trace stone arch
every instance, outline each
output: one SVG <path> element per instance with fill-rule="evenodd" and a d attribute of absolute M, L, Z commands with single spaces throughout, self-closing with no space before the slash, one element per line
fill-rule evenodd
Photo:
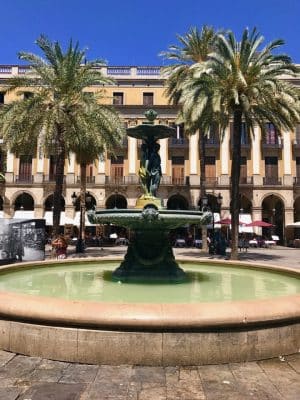
<path fill-rule="evenodd" d="M 218 202 L 217 197 L 218 199 L 218 195 L 213 194 L 209 193 L 206 193 L 207 199 L 207 208 L 212 211 L 216 213 L 220 213 L 221 206 Z M 202 204 L 201 197 L 198 202 L 198 206 L 201 210 L 202 208 Z"/>
<path fill-rule="evenodd" d="M 96 199 L 94 195 L 88 191 L 87 191 L 85 195 L 86 199 L 86 210 L 90 210 L 96 207 L 97 203 Z M 80 195 L 79 193 L 75 202 L 75 211 L 80 211 Z"/>
<path fill-rule="evenodd" d="M 295 198 L 293 206 L 294 214 L 294 221 L 297 222 L 295 221 L 300 221 L 300 194 L 299 196 Z"/>
<path fill-rule="evenodd" d="M 106 200 L 105 205 L 106 209 L 115 209 L 113 208 L 122 209 L 127 209 L 127 201 L 126 197 L 121 194 L 117 193 L 110 195 Z"/>
<path fill-rule="evenodd" d="M 15 199 L 14 204 L 14 209 L 15 211 L 20 210 L 30 211 L 34 211 L 34 203 L 35 205 L 34 199 L 32 195 L 26 192 L 22 192 L 22 193 L 18 195 Z"/>
<path fill-rule="evenodd" d="M 8 202 L 10 202 L 11 206 L 14 207 L 15 207 L 15 203 L 17 199 L 18 198 L 23 195 L 29 195 L 33 200 L 34 204 L 38 204 L 38 201 L 36 195 L 28 190 L 20 190 L 14 193 L 13 194 L 9 200 L 8 198 Z"/>
<path fill-rule="evenodd" d="M 267 236 L 275 235 L 279 236 L 281 242 L 285 241 L 284 240 L 284 224 L 285 204 L 284 199 L 280 196 L 276 194 L 271 194 L 264 196 L 261 206 L 262 210 L 262 220 L 266 222 L 272 223 L 274 225 L 271 229 L 269 228 L 263 228 L 262 231 L 263 235 Z"/>
<path fill-rule="evenodd" d="M 53 194 L 51 194 L 47 196 L 44 202 L 44 211 L 52 211 L 53 205 Z M 61 196 L 61 211 L 65 211 L 65 200 L 63 196 Z"/>
<path fill-rule="evenodd" d="M 167 209 L 174 210 L 188 210 L 189 208 L 189 204 L 186 198 L 183 196 L 179 194 L 175 194 L 171 196 L 170 196 L 167 202 Z"/>

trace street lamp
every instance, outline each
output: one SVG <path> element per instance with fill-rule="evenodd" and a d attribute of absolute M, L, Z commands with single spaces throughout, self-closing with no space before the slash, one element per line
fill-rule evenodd
<path fill-rule="evenodd" d="M 222 193 L 219 193 L 216 200 L 218 205 L 218 207 L 216 208 L 214 203 L 211 204 L 211 207 L 207 207 L 208 201 L 208 199 L 206 195 L 204 196 L 202 200 L 203 208 L 210 209 L 210 210 L 212 213 L 212 241 L 210 244 L 209 249 L 209 253 L 211 254 L 215 254 L 216 249 L 215 242 L 215 224 L 214 213 L 220 210 L 222 204 L 223 198 L 221 194 Z"/>
<path fill-rule="evenodd" d="M 87 205 L 91 203 L 92 199 L 92 197 L 88 191 L 85 195 L 85 200 L 83 204 L 80 200 L 80 196 L 77 197 L 76 193 L 74 191 L 71 197 L 73 204 L 75 208 L 78 198 L 79 198 L 80 215 L 79 228 L 79 235 L 76 244 L 76 253 L 84 253 L 85 249 L 84 229 L 83 229 L 85 218 L 85 212 Z"/>

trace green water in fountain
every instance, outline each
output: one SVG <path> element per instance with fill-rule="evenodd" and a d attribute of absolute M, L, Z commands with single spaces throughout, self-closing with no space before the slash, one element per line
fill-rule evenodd
<path fill-rule="evenodd" d="M 219 266 L 204 264 L 183 263 L 180 265 L 187 274 L 188 281 L 180 284 L 164 283 L 119 283 L 111 280 L 112 272 L 119 262 L 104 262 L 99 263 L 84 263 L 52 265 L 26 269 L 22 269 L 0 274 L 0 291 L 6 291 L 38 296 L 44 296 L 75 300 L 121 303 L 191 303 L 216 302 L 263 299 L 300 294 L 300 280 L 296 277 L 291 275 L 269 271 L 235 266 Z"/>

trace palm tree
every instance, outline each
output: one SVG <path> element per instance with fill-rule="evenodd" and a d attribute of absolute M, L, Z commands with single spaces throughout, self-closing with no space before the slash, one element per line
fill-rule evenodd
<path fill-rule="evenodd" d="M 261 49 L 259 49 L 264 39 L 254 28 L 250 33 L 246 28 L 239 43 L 231 31 L 227 35 L 218 34 L 214 53 L 210 55 L 206 65 L 207 74 L 203 74 L 203 66 L 195 66 L 193 75 L 186 84 L 182 92 L 180 101 L 184 109 L 189 110 L 189 103 L 197 103 L 199 107 L 194 108 L 195 112 L 191 117 L 195 122 L 204 115 L 212 114 L 223 131 L 228 125 L 230 120 L 233 120 L 233 134 L 232 139 L 233 147 L 231 171 L 231 189 L 232 247 L 231 259 L 238 259 L 238 233 L 240 190 L 239 186 L 241 155 L 241 138 L 244 123 L 249 136 L 254 133 L 254 126 L 258 125 L 264 135 L 266 122 L 271 122 L 278 132 L 283 129 L 292 129 L 299 120 L 299 91 L 289 83 L 279 78 L 284 75 L 293 76 L 298 70 L 287 55 L 272 54 L 275 49 L 283 44 L 282 40 L 273 41 Z"/>
<path fill-rule="evenodd" d="M 85 89 L 93 85 L 102 85 L 113 81 L 103 76 L 99 68 L 104 62 L 100 60 L 86 62 L 86 51 L 79 49 L 78 42 L 74 47 L 71 39 L 65 53 L 58 42 L 50 42 L 48 38 L 42 35 L 35 41 L 43 54 L 43 58 L 33 54 L 23 52 L 19 53 L 19 58 L 28 62 L 30 67 L 30 72 L 23 77 L 14 78 L 10 81 L 9 90 L 16 90 L 20 91 L 31 90 L 33 95 L 3 106 L 0 112 L 0 127 L 4 139 L 12 151 L 29 154 L 36 151 L 37 146 L 47 154 L 54 154 L 57 160 L 56 167 L 55 187 L 53 199 L 53 236 L 58 234 L 63 186 L 65 160 L 76 142 L 80 141 L 83 136 L 99 135 L 104 145 L 113 141 L 119 141 L 124 133 L 121 122 L 113 132 L 108 129 L 102 130 L 108 126 L 106 119 L 111 110 L 107 107 L 97 104 L 97 97 L 86 95 Z M 113 112 L 114 118 L 118 117 Z"/>
<path fill-rule="evenodd" d="M 87 166 L 99 159 L 99 155 L 103 155 L 106 151 L 114 155 L 114 151 L 120 143 L 119 138 L 124 129 L 117 113 L 109 107 L 102 105 L 101 107 L 97 104 L 89 105 L 94 111 L 85 115 L 85 119 L 93 118 L 97 117 L 98 124 L 85 121 L 92 130 L 86 130 L 78 127 L 82 134 L 74 137 L 74 141 L 71 145 L 71 149 L 76 155 L 77 162 L 80 166 L 80 233 L 76 252 L 84 252 L 85 213 L 86 203 L 86 182 L 87 184 L 86 174 Z"/>
<path fill-rule="evenodd" d="M 193 67 L 196 65 L 204 67 L 209 55 L 213 50 L 216 38 L 216 33 L 213 28 L 205 25 L 200 30 L 193 26 L 185 36 L 177 35 L 180 45 L 171 45 L 167 51 L 160 54 L 173 62 L 174 59 L 174 64 L 164 68 L 164 72 L 167 77 L 166 82 L 166 93 L 169 99 L 175 106 L 181 102 L 182 90 L 186 82 L 193 73 Z M 197 120 L 193 120 L 190 116 L 193 112 L 194 104 L 190 104 L 190 109 L 185 108 L 185 113 L 179 112 L 178 121 L 184 123 L 186 133 L 192 135 L 199 131 L 200 135 L 200 198 L 203 199 L 205 195 L 205 143 L 207 134 L 210 128 L 211 119 L 201 117 Z M 207 252 L 207 231 L 205 227 L 202 227 L 202 250 Z"/>

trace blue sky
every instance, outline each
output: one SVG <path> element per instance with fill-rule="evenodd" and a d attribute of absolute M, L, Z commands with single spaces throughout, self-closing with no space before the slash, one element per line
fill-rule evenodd
<path fill-rule="evenodd" d="M 290 55 L 294 61 L 300 63 L 300 0 L 209 0 L 81 0 L 2 0 L 0 8 L 1 16 L 0 55 L 0 64 L 18 64 L 17 52 L 21 50 L 39 53 L 34 41 L 42 32 L 52 40 L 57 40 L 63 44 L 67 43 L 72 38 L 79 41 L 81 47 L 88 47 L 88 59 L 102 58 L 107 60 L 110 65 L 160 65 L 164 62 L 157 54 L 176 42 L 176 34 L 185 34 L 191 26 L 211 25 L 217 28 L 230 28 L 239 37 L 244 28 L 256 26 L 267 41 L 279 38 L 284 39 L 286 43 L 281 51 Z"/>

